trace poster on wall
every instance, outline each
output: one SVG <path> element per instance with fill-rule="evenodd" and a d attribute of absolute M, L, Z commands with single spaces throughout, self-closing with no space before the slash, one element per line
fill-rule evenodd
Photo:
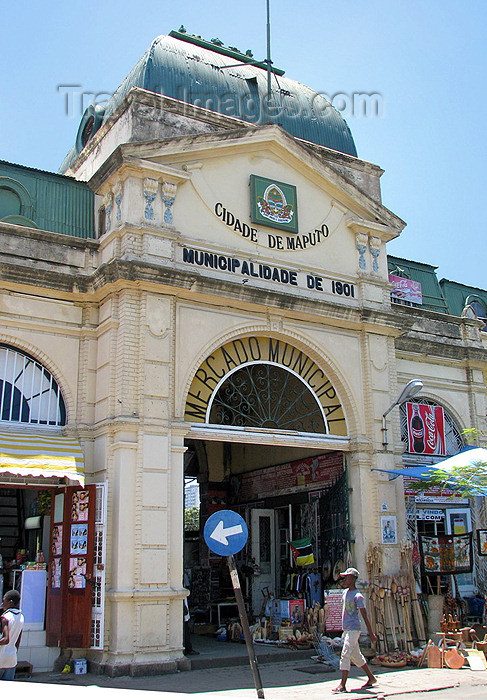
<path fill-rule="evenodd" d="M 478 552 L 479 556 L 487 556 L 487 529 L 478 529 L 477 532 L 477 540 Z"/>
<path fill-rule="evenodd" d="M 86 558 L 82 557 L 74 557 L 69 560 L 68 588 L 83 589 L 86 587 Z"/>
<path fill-rule="evenodd" d="M 336 632 L 341 632 L 343 628 L 342 623 L 343 593 L 343 589 L 332 589 L 324 592 L 325 600 L 325 628 L 327 633 L 331 631 Z"/>
<path fill-rule="evenodd" d="M 88 529 L 88 523 L 82 523 L 80 524 L 71 524 L 70 550 L 70 554 L 87 555 Z"/>
<path fill-rule="evenodd" d="M 71 520 L 75 522 L 87 522 L 88 518 L 89 496 L 89 492 L 86 490 L 82 491 L 77 491 L 73 493 L 72 499 L 72 503 Z"/>
<path fill-rule="evenodd" d="M 62 545 L 63 529 L 63 525 L 54 525 L 52 531 L 52 539 L 51 552 L 53 556 L 60 556 L 62 553 Z"/>
<path fill-rule="evenodd" d="M 307 458 L 295 461 L 248 472 L 239 476 L 237 484 L 238 498 L 239 502 L 247 502 L 251 500 L 262 498 L 266 496 L 292 492 L 299 490 L 315 489 L 320 487 L 327 488 L 339 479 L 343 472 L 343 452 L 331 452 L 315 457 Z"/>
<path fill-rule="evenodd" d="M 394 286 L 391 290 L 391 297 L 402 301 L 419 304 L 422 304 L 422 293 L 421 284 L 418 282 L 391 274 L 389 274 L 389 282 Z"/>
<path fill-rule="evenodd" d="M 426 574 L 450 574 L 471 573 L 473 564 L 472 547 L 472 532 L 458 535 L 424 536 L 420 534 L 420 542 L 421 552 L 424 570 Z"/>
<path fill-rule="evenodd" d="M 304 625 L 305 609 L 305 601 L 306 600 L 302 599 L 289 600 L 289 618 L 291 625 Z"/>
<path fill-rule="evenodd" d="M 409 453 L 446 456 L 445 444 L 444 413 L 442 407 L 406 402 L 407 420 L 408 442 L 408 449 Z"/>
<path fill-rule="evenodd" d="M 61 560 L 57 558 L 53 558 L 51 562 L 51 587 L 56 589 L 60 588 L 61 584 Z"/>
<path fill-rule="evenodd" d="M 388 544 L 397 545 L 397 525 L 396 516 L 392 515 L 380 515 L 381 535 L 381 544 Z"/>

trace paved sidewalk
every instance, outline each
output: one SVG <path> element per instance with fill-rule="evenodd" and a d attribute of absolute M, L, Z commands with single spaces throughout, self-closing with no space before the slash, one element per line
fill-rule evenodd
<path fill-rule="evenodd" d="M 79 676 L 64 676 L 52 674 L 38 674 L 28 680 L 16 682 L 15 693 L 18 697 L 32 696 L 33 684 L 44 683 L 43 692 L 53 700 L 69 695 L 70 700 L 85 698 L 105 700 L 115 700 L 113 692 L 117 692 L 117 700 L 146 700 L 148 692 L 158 692 L 160 700 L 191 698 L 195 699 L 244 700 L 257 698 L 250 667 L 244 665 L 227 668 L 210 668 L 161 676 L 136 678 L 128 677 L 110 678 L 90 674 Z M 380 683 L 372 690 L 358 690 L 365 679 L 359 669 L 352 669 L 348 685 L 352 700 L 364 700 L 374 698 L 387 698 L 410 692 L 427 691 L 458 687 L 485 686 L 487 695 L 487 671 L 473 672 L 468 667 L 460 670 L 417 668 L 408 668 L 395 670 L 373 667 Z M 265 698 L 269 700 L 321 700 L 333 696 L 332 691 L 339 682 L 340 672 L 325 673 L 322 665 L 308 659 L 291 659 L 287 661 L 259 664 Z"/>

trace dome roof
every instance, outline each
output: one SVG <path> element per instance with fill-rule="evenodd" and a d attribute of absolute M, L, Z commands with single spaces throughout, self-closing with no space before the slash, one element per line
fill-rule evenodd
<path fill-rule="evenodd" d="M 255 63 L 250 56 L 181 32 L 173 32 L 157 37 L 109 101 L 103 114 L 90 114 L 80 126 L 76 147 L 76 154 L 80 152 L 89 139 L 101 125 L 112 114 L 131 88 L 137 87 L 255 124 L 271 123 L 278 124 L 293 136 L 353 156 L 358 155 L 349 127 L 338 111 L 323 97 L 311 89 L 293 80 L 283 77 L 283 71 L 272 67 L 271 88 L 271 108 L 267 109 L 268 74 L 265 62 Z"/>

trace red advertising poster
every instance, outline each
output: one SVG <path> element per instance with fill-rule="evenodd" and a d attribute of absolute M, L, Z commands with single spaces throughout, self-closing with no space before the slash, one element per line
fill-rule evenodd
<path fill-rule="evenodd" d="M 342 632 L 342 625 L 343 590 L 339 589 L 332 589 L 325 592 L 325 627 L 327 633 L 331 631 L 336 632 Z"/>
<path fill-rule="evenodd" d="M 282 492 L 289 492 L 297 489 L 308 490 L 315 487 L 326 488 L 339 478 L 343 472 L 343 454 L 339 452 L 331 452 L 320 456 L 252 471 L 239 476 L 239 489 L 238 496 L 240 503 Z"/>
<path fill-rule="evenodd" d="M 408 450 L 410 453 L 446 456 L 445 445 L 444 416 L 442 407 L 413 403 L 407 403 Z"/>
<path fill-rule="evenodd" d="M 422 292 L 420 283 L 406 278 L 402 278 L 392 274 L 389 274 L 389 281 L 393 286 L 391 293 L 392 297 L 400 300 L 418 304 L 422 304 Z"/>
<path fill-rule="evenodd" d="M 306 600 L 302 599 L 289 600 L 289 618 L 291 625 L 301 625 L 304 623 L 305 605 L 305 601 Z"/>

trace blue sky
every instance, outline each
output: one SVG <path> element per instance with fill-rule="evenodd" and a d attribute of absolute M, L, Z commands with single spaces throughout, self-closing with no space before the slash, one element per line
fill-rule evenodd
<path fill-rule="evenodd" d="M 476 0 L 461 4 L 452 0 L 339 0 L 334 2 L 271 0 L 272 58 L 276 66 L 286 71 L 286 75 L 328 95 L 380 94 L 381 117 L 346 115 L 360 158 L 376 163 L 386 170 L 382 178 L 383 203 L 409 224 L 399 239 L 390 244 L 388 253 L 437 265 L 439 276 L 486 289 L 483 205 L 487 201 L 485 167 L 487 152 L 486 28 L 487 2 Z M 0 106 L 0 159 L 55 172 L 74 141 L 82 111 L 79 106 L 66 115 L 66 97 L 57 89 L 59 85 L 79 85 L 82 92 L 113 92 L 156 36 L 185 25 L 186 29 L 207 39 L 218 37 L 226 44 L 253 50 L 254 58 L 266 58 L 266 0 L 262 0 L 168 3 L 138 4 L 124 0 L 65 2 L 28 3 L 20 20 L 18 6 L 9 2 L 2 10 L 1 60 L 3 65 Z"/>

